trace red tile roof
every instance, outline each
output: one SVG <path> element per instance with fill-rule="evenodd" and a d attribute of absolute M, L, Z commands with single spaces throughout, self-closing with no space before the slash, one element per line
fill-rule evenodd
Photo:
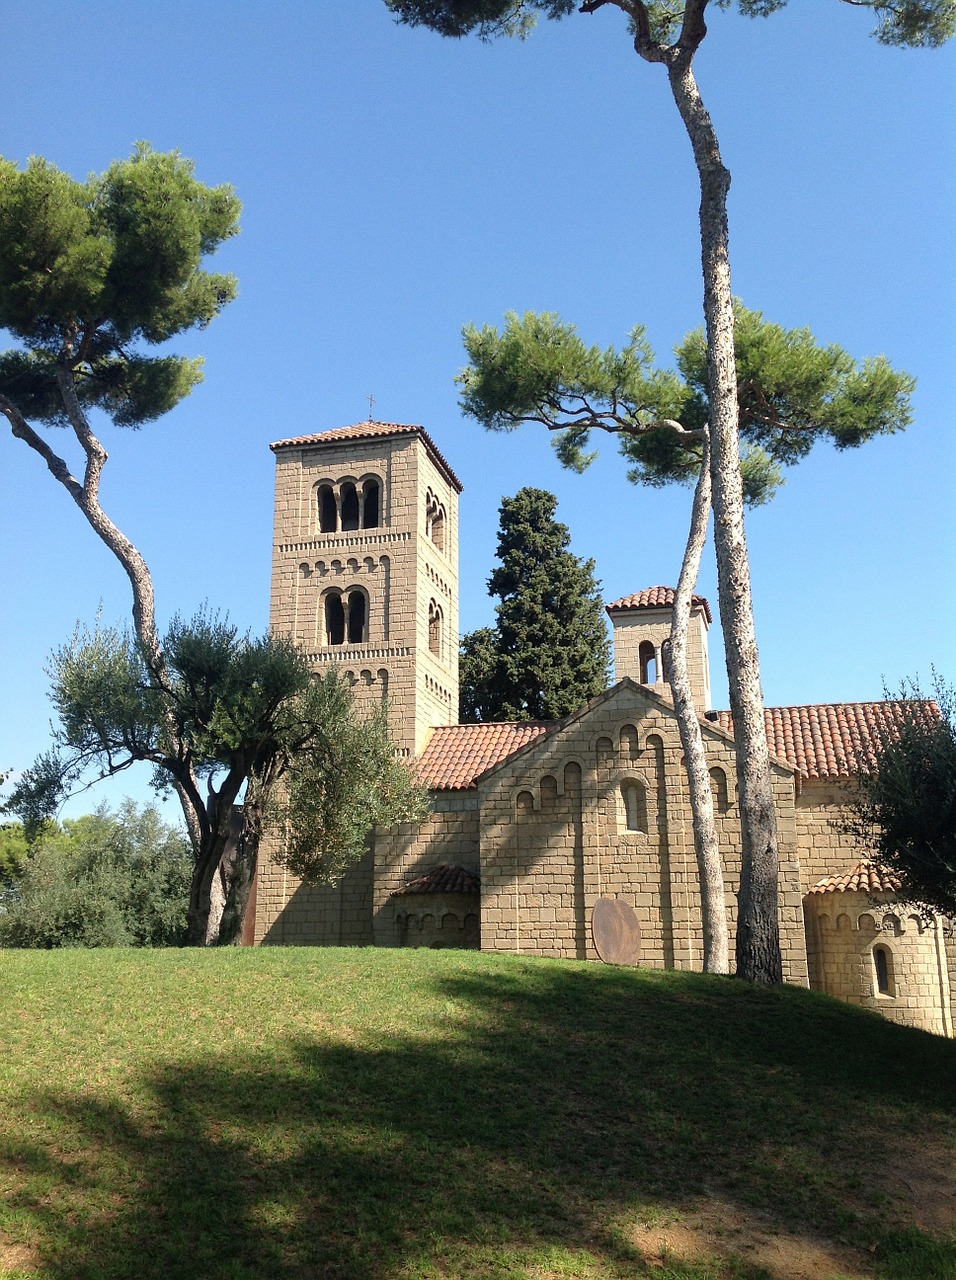
<path fill-rule="evenodd" d="M 769 750 L 805 777 L 815 779 L 847 778 L 854 776 L 877 731 L 900 721 L 906 705 L 900 701 L 765 708 Z M 559 722 L 498 722 L 486 724 L 465 724 L 436 727 L 416 763 L 421 778 L 431 790 L 455 790 L 473 787 L 482 774 L 558 726 Z M 729 734 L 733 732 L 732 718 L 729 711 L 718 711 L 713 723 Z"/>
<path fill-rule="evenodd" d="M 649 609 L 669 608 L 673 606 L 676 593 L 675 588 L 664 586 L 654 586 L 612 602 L 606 605 L 606 612 Z M 703 608 L 708 625 L 713 621 L 708 601 L 702 596 L 692 595 L 692 605 Z"/>
<path fill-rule="evenodd" d="M 361 423 L 329 430 L 324 432 L 285 439 L 272 443 L 270 447 L 273 451 L 291 447 L 305 447 L 378 437 L 391 437 L 403 435 L 416 435 L 421 438 L 437 463 L 458 492 L 462 492 L 463 486 L 426 431 L 420 425 L 387 423 L 369 420 Z"/>
<path fill-rule="evenodd" d="M 474 786 L 478 777 L 487 770 L 551 730 L 556 722 L 496 722 L 496 723 L 441 726 L 434 728 L 426 745 L 416 762 L 419 775 L 429 788 L 435 790 L 455 790 Z"/>
<path fill-rule="evenodd" d="M 765 720 L 770 751 L 788 762 L 807 778 L 844 778 L 853 776 L 869 754 L 872 741 L 879 732 L 900 722 L 906 703 L 887 701 L 868 703 L 833 704 L 765 708 Z M 715 722 L 725 731 L 733 733 L 733 723 L 730 711 L 719 711 Z"/>
<path fill-rule="evenodd" d="M 883 872 L 868 860 L 863 860 L 842 875 L 823 878 L 810 888 L 809 892 L 819 894 L 838 892 L 861 892 L 869 894 L 892 893 L 900 892 L 902 880 L 893 872 Z"/>
<path fill-rule="evenodd" d="M 451 866 L 441 864 L 427 873 L 408 882 L 401 888 L 395 891 L 391 896 L 431 893 L 480 893 L 480 880 L 478 876 L 459 866 Z"/>

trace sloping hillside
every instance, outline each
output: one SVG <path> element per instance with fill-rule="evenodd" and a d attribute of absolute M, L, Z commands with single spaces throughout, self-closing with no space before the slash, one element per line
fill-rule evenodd
<path fill-rule="evenodd" d="M 799 989 L 755 990 L 728 979 L 456 952 L 267 949 L 209 952 L 1 952 L 0 1276 L 48 1280 L 262 1280 L 269 1277 L 532 1277 L 825 1280 L 837 1275 L 902 1280 L 954 1280 L 956 1260 L 956 1043 L 907 1030 Z"/>

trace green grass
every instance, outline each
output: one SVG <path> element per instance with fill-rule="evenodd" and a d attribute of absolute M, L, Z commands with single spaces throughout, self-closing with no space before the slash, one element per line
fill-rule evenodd
<path fill-rule="evenodd" d="M 18 1280 L 264 1280 L 268 1278 L 436 1280 L 453 1277 L 608 1280 L 654 1275 L 660 1280 L 789 1280 L 797 1273 L 752 1251 L 752 1225 L 799 1256 L 802 1242 L 850 1259 L 831 1274 L 897 1280 L 952 1280 L 956 1275 L 956 1221 L 946 1222 L 949 1190 L 931 1172 L 956 1166 L 956 1045 L 796 989 L 757 991 L 732 980 L 470 953 L 237 948 L 206 953 L 182 951 L 0 952 L 0 1276 Z M 929 1230 L 912 1180 L 923 1170 L 937 1203 Z M 709 1214 L 705 1249 L 674 1247 Z M 645 1232 L 657 1230 L 665 1244 L 650 1250 Z"/>

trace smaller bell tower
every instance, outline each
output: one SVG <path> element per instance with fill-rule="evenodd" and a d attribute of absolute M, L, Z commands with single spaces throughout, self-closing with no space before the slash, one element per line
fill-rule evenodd
<path fill-rule="evenodd" d="M 613 627 L 614 674 L 617 681 L 627 676 L 665 696 L 670 696 L 663 664 L 662 648 L 670 633 L 675 592 L 671 587 L 655 586 L 613 602 L 605 606 Z M 688 671 L 695 710 L 700 717 L 711 707 L 711 698 L 707 636 L 712 617 L 707 599 L 694 595 L 692 601 L 687 640 Z"/>
<path fill-rule="evenodd" d="M 422 426 L 370 422 L 280 441 L 271 446 L 276 456 L 275 514 L 270 622 L 273 630 L 294 636 L 316 669 L 335 664 L 350 680 L 360 703 L 387 700 L 392 738 L 405 757 L 419 753 L 432 726 L 458 722 L 458 499 L 462 486 Z"/>

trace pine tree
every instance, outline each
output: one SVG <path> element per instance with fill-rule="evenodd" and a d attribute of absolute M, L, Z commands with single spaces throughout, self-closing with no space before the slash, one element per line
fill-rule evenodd
<path fill-rule="evenodd" d="M 709 29 L 704 15 L 711 0 L 523 0 L 385 0 L 400 22 L 426 26 L 444 36 L 459 37 L 474 32 L 481 38 L 528 34 L 538 15 L 560 20 L 575 11 L 592 15 L 608 5 L 623 11 L 630 20 L 629 38 L 639 58 L 666 71 L 670 91 L 690 143 L 700 191 L 699 218 L 703 280 L 709 413 L 708 430 L 719 605 L 735 730 L 742 843 L 741 885 L 738 897 L 737 973 L 748 980 L 769 983 L 782 981 L 777 892 L 779 857 L 743 514 L 744 488 L 740 462 L 739 415 L 727 200 L 731 176 L 721 157 L 716 131 L 698 88 L 693 63 Z M 856 7 L 872 11 L 878 22 L 874 34 L 883 44 L 934 48 L 956 33 L 956 0 L 843 0 Z M 765 17 L 786 7 L 787 0 L 717 0 L 711 11 L 734 9 L 750 17 Z"/>
<path fill-rule="evenodd" d="M 501 720 L 553 720 L 574 712 L 606 687 L 610 652 L 599 584 L 594 577 L 594 560 L 582 561 L 571 552 L 569 529 L 554 519 L 557 501 L 553 493 L 526 487 L 501 503 L 497 555 L 500 563 L 488 580 L 489 593 L 501 600 L 496 607 L 497 629 L 482 628 L 463 637 L 461 649 L 461 719 L 466 722 Z"/>

